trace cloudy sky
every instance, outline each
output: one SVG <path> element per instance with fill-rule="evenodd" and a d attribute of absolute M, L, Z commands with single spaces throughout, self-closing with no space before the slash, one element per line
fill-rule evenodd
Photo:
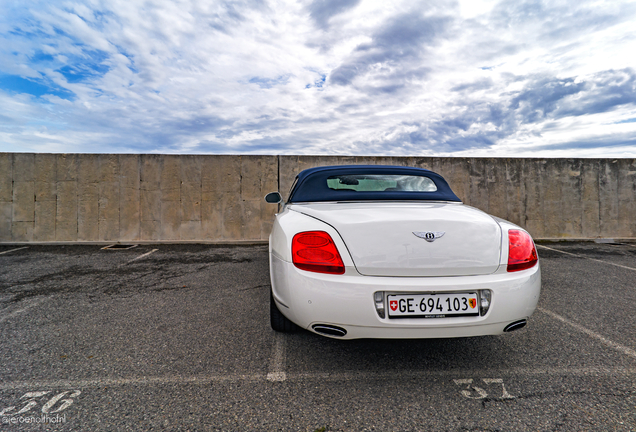
<path fill-rule="evenodd" d="M 0 152 L 307 154 L 591 157 L 636 157 L 636 3 L 632 1 L 491 1 L 251 0 L 233 1 L 197 0 L 166 1 L 110 0 L 56 1 L 0 0 Z"/>

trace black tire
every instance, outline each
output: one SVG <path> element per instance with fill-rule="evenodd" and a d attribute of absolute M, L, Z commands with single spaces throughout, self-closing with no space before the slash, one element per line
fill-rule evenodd
<path fill-rule="evenodd" d="M 270 322 L 272 329 L 278 332 L 289 333 L 296 331 L 297 326 L 283 315 L 280 311 L 275 303 L 274 299 L 272 294 L 270 292 Z"/>

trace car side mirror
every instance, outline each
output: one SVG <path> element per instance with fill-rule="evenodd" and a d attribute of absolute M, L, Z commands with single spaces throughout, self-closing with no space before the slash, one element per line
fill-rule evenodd
<path fill-rule="evenodd" d="M 265 197 L 265 201 L 268 203 L 278 203 L 282 202 L 282 197 L 280 193 L 278 192 L 270 192 L 272 193 L 268 193 Z"/>

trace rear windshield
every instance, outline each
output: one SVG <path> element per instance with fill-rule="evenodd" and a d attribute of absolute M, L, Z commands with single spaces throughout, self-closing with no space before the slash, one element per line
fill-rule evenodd
<path fill-rule="evenodd" d="M 431 201 L 447 201 L 462 202 L 459 198 L 453 193 L 448 184 L 439 174 L 420 168 L 396 166 L 366 165 L 346 165 L 309 168 L 300 172 L 289 196 L 288 203 L 321 202 L 374 201 L 418 201 L 422 200 Z"/>
<path fill-rule="evenodd" d="M 404 192 L 433 192 L 437 191 L 437 187 L 433 181 L 429 178 L 424 176 L 406 175 L 378 174 L 343 174 L 341 175 L 334 175 L 327 178 L 326 182 L 329 189 L 362 192 L 393 192 L 397 191 Z"/>

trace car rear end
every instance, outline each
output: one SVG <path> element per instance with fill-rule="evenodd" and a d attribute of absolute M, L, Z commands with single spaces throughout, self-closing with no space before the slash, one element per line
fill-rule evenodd
<path fill-rule="evenodd" d="M 327 336 L 346 338 L 442 338 L 499 334 L 523 327 L 537 305 L 541 283 L 539 263 L 534 244 L 529 234 L 519 227 L 463 204 L 441 176 L 426 170 L 407 167 L 370 166 L 343 166 L 307 169 L 299 174 L 282 212 L 277 215 L 270 238 L 270 264 L 273 310 L 276 318 L 287 319 L 301 327 Z"/>
<path fill-rule="evenodd" d="M 501 334 L 507 330 L 521 328 L 536 307 L 540 290 L 540 269 L 532 240 L 527 233 L 515 225 L 493 218 L 478 210 L 456 203 L 318 203 L 288 206 L 278 217 L 274 227 L 270 249 L 270 266 L 274 300 L 282 313 L 302 328 L 328 336 L 347 339 L 362 338 L 443 338 Z M 313 268 L 305 267 L 294 258 L 303 246 L 293 240 L 303 233 L 322 233 L 332 241 L 326 254 L 322 254 L 320 238 L 309 241 L 308 249 L 316 248 L 322 259 L 336 250 L 342 265 L 326 259 L 322 271 L 316 259 Z M 430 232 L 444 232 L 443 236 L 431 242 L 414 234 L 423 225 Z"/>

